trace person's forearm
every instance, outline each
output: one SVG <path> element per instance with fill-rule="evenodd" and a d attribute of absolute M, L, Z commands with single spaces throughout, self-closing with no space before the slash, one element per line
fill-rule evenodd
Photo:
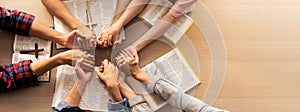
<path fill-rule="evenodd" d="M 120 90 L 118 85 L 113 85 L 115 86 L 109 86 L 107 87 L 110 95 L 114 102 L 118 102 L 123 100 Z"/>
<path fill-rule="evenodd" d="M 29 35 L 36 37 L 37 37 L 47 40 L 53 41 L 62 45 L 63 45 L 65 41 L 64 34 L 61 33 L 57 31 L 52 29 L 48 26 L 40 21 L 36 19 L 35 19 L 32 24 L 29 32 Z"/>
<path fill-rule="evenodd" d="M 72 29 L 74 29 L 72 30 L 78 29 L 79 25 L 80 27 L 81 22 L 72 15 L 71 13 L 63 3 L 61 0 L 42 0 L 42 2 L 46 8 L 47 8 L 50 13 L 54 15 L 54 16 L 60 20 Z"/>
<path fill-rule="evenodd" d="M 180 18 L 176 18 L 169 13 L 168 13 L 164 16 L 151 27 L 142 37 L 132 44 L 133 47 L 138 51 L 140 51 L 142 49 L 154 40 L 158 39 L 161 36 L 172 27 L 172 25 Z"/>
<path fill-rule="evenodd" d="M 33 72 L 38 76 L 39 76 L 53 68 L 58 66 L 65 63 L 64 62 L 64 61 L 61 60 L 59 56 L 55 55 L 57 56 L 54 56 L 50 58 L 39 62 L 31 63 L 30 66 Z"/>
<path fill-rule="evenodd" d="M 71 90 L 68 95 L 65 99 L 65 101 L 73 107 L 78 107 L 81 99 L 81 96 L 79 91 L 77 87 L 76 88 L 76 84 L 74 84 Z"/>
<path fill-rule="evenodd" d="M 123 27 L 125 25 L 135 17 L 136 17 L 136 15 L 140 13 L 143 9 L 145 5 L 142 1 L 141 3 L 134 1 L 133 1 L 129 4 L 128 8 L 125 9 L 125 11 L 120 11 L 121 13 L 119 14 L 118 12 L 114 18 L 113 24 L 111 25 L 117 25 L 115 26 Z M 142 0 L 138 0 L 140 1 Z"/>

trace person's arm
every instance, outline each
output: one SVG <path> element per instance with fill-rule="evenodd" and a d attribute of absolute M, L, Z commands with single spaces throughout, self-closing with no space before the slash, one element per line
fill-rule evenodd
<path fill-rule="evenodd" d="M 179 87 L 174 84 L 170 81 L 162 77 L 164 75 L 160 74 L 155 74 L 151 75 L 141 70 L 138 64 L 139 63 L 135 63 L 135 57 L 129 52 L 123 51 L 125 52 L 121 52 L 123 57 L 128 61 L 128 66 L 132 76 L 137 80 L 147 85 L 147 89 L 149 93 L 155 93 L 161 97 L 165 100 L 170 104 L 175 107 L 182 110 L 194 112 L 200 112 L 219 111 L 225 111 L 210 106 L 198 99 L 183 92 L 183 90 Z"/>
<path fill-rule="evenodd" d="M 134 18 L 138 14 L 142 11 L 145 5 L 148 1 L 149 0 L 119 0 L 117 4 L 117 8 L 112 23 L 109 28 L 102 33 L 98 44 L 104 47 L 112 46 L 117 43 L 121 43 L 121 41 L 119 35 L 121 28 Z M 128 4 L 127 6 L 128 2 L 130 2 L 129 5 Z M 128 7 L 126 8 L 123 7 Z"/>
<path fill-rule="evenodd" d="M 48 11 L 72 29 L 74 29 L 72 30 L 78 29 L 81 24 L 81 22 L 75 17 L 71 14 L 71 13 L 63 3 L 61 0 L 41 0 L 44 5 L 48 10 Z"/>
<path fill-rule="evenodd" d="M 16 10 L 11 10 L 1 7 L 0 8 L 0 29 L 21 35 L 38 37 L 42 39 L 53 41 L 67 47 L 68 48 L 73 48 L 75 44 L 74 42 L 75 36 L 78 33 L 74 31 L 66 35 L 52 29 L 44 23 L 43 23 L 37 19 L 36 19 L 34 15 L 28 14 L 25 12 L 20 11 Z"/>
<path fill-rule="evenodd" d="M 56 55 L 50 58 L 39 62 L 31 63 L 30 66 L 33 72 L 38 76 L 39 76 L 48 71 L 60 65 L 67 64 L 71 65 L 77 63 L 75 62 L 81 58 L 82 58 L 86 57 L 86 53 L 79 50 L 70 50 L 63 52 Z"/>
<path fill-rule="evenodd" d="M 100 80 L 102 80 L 105 84 L 108 90 L 110 95 L 112 98 L 114 102 L 122 101 L 123 99 L 121 95 L 121 93 L 119 89 L 119 83 L 117 82 L 117 78 L 118 72 L 116 67 L 110 62 L 109 63 L 107 59 L 106 59 L 102 62 L 102 66 L 101 64 L 100 69 L 96 68 L 95 69 L 96 72 Z"/>
<path fill-rule="evenodd" d="M 83 24 L 73 15 L 72 14 L 63 3 L 61 0 L 41 0 L 44 5 L 48 10 L 48 11 L 65 24 L 73 30 L 77 30 L 80 35 L 81 38 L 74 38 L 75 41 L 79 43 L 79 47 L 85 50 L 94 50 L 96 46 L 96 37 L 94 33 Z"/>
<path fill-rule="evenodd" d="M 147 33 L 146 33 L 131 46 L 136 49 L 138 52 L 154 40 L 155 40 L 165 33 L 172 25 L 176 23 L 179 18 L 184 14 L 191 11 L 193 6 L 193 4 L 198 0 L 177 0 L 171 9 L 157 22 L 153 25 Z"/>
<path fill-rule="evenodd" d="M 129 105 L 132 111 L 133 112 L 153 112 L 150 107 L 146 101 L 143 97 L 142 95 L 138 95 L 126 84 L 122 78 L 119 78 L 118 82 L 120 83 L 120 90 L 122 94 L 122 96 L 126 97 L 128 100 Z"/>
<path fill-rule="evenodd" d="M 145 34 L 131 45 L 131 47 L 135 48 L 137 52 L 138 52 L 144 48 L 146 46 L 153 41 L 157 39 L 162 35 L 168 30 L 172 27 L 172 25 L 180 18 L 177 18 L 173 16 L 169 13 L 168 13 L 164 16 L 153 25 Z"/>
<path fill-rule="evenodd" d="M 112 100 L 109 100 L 108 104 L 108 110 L 111 112 L 121 112 L 119 111 L 126 112 L 130 112 L 130 108 L 128 108 L 129 106 L 128 101 L 125 97 L 123 100 L 123 98 L 120 91 L 120 86 L 117 80 L 118 71 L 116 67 L 106 59 L 103 61 L 102 62 L 102 66 L 101 64 L 100 68 L 95 68 L 95 70 L 100 80 L 103 81 L 108 90 L 110 97 L 111 95 Z"/>
<path fill-rule="evenodd" d="M 83 111 L 78 107 L 80 103 L 81 97 L 84 94 L 85 88 L 90 80 L 93 70 L 94 70 L 95 60 L 94 56 L 90 55 L 85 56 L 87 57 L 82 58 L 76 62 L 75 68 L 77 79 L 74 84 L 72 88 L 69 93 L 64 100 L 65 101 L 61 101 L 55 109 L 56 112 L 62 111 L 60 112 L 62 112 L 66 111 L 68 111 L 66 112 L 78 110 L 75 112 L 79 111 Z"/>

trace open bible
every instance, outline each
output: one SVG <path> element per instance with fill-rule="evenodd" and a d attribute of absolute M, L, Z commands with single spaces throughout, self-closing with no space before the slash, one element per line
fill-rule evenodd
<path fill-rule="evenodd" d="M 151 25 L 153 25 L 166 14 L 173 5 L 169 0 L 150 0 L 149 4 L 146 6 L 142 13 L 138 15 L 138 17 L 148 24 Z M 163 37 L 173 44 L 176 45 L 181 38 L 189 29 L 193 24 L 194 22 L 188 15 L 184 14 L 183 16 L 179 18 L 175 24 L 166 32 L 163 35 Z"/>
<path fill-rule="evenodd" d="M 96 35 L 97 39 L 98 39 L 101 33 L 109 27 L 113 19 L 115 12 L 117 1 L 118 0 L 62 0 L 65 5 L 74 16 L 93 31 Z M 55 17 L 53 17 L 54 25 L 55 30 L 59 31 L 63 33 L 68 33 L 72 31 L 70 28 Z M 123 28 L 120 32 L 120 38 L 122 38 L 122 40 L 125 40 L 125 32 Z M 55 45 L 57 49 L 61 48 L 65 48 L 64 47 L 58 44 Z"/>
<path fill-rule="evenodd" d="M 161 75 L 163 78 L 167 79 L 172 82 L 179 87 L 180 87 L 186 92 L 201 83 L 200 82 L 200 81 L 189 65 L 185 60 L 183 55 L 181 54 L 179 49 L 175 48 L 152 62 L 143 67 L 142 70 L 145 71 L 151 75 Z M 130 76 L 126 78 L 125 82 L 137 93 L 142 94 L 145 99 L 149 105 L 151 109 L 155 111 L 161 108 L 167 104 L 167 102 L 160 97 L 154 93 L 148 93 L 145 85 L 142 83 L 134 79 L 134 78 Z"/>
<path fill-rule="evenodd" d="M 117 0 L 64 0 L 63 2 L 72 14 L 77 18 L 84 24 L 89 23 L 88 19 L 92 20 L 89 22 L 98 23 L 92 26 L 92 30 L 99 38 L 100 33 L 109 27 L 113 19 L 116 7 Z M 97 111 L 107 111 L 107 104 L 110 98 L 104 88 L 96 78 L 98 76 L 94 73 L 82 97 L 79 107 L 86 110 Z M 56 78 L 56 83 L 54 97 L 53 95 L 52 107 L 56 107 L 60 101 L 62 101 L 65 99 L 73 85 L 75 80 L 76 80 L 76 76 L 74 68 L 68 65 L 62 65 L 58 67 Z M 67 33 L 71 31 L 68 27 L 56 18 L 54 18 L 55 29 L 62 32 Z M 120 33 L 121 38 L 125 39 L 124 31 Z M 90 17 L 87 17 L 87 9 L 90 13 Z M 60 46 L 56 48 L 61 48 Z"/>
<path fill-rule="evenodd" d="M 14 52 L 12 58 L 12 63 L 17 63 L 24 60 L 32 60 L 33 62 L 37 62 L 50 58 L 51 50 L 51 41 L 49 41 L 34 37 L 29 37 L 19 35 L 15 35 L 14 43 L 13 46 L 13 50 Z M 40 76 L 38 78 L 39 81 L 50 81 L 50 71 L 47 72 Z M 37 50 L 37 52 L 34 51 Z"/>
<path fill-rule="evenodd" d="M 106 111 L 107 109 L 107 104 L 110 98 L 103 85 L 102 87 L 97 77 L 97 76 L 94 72 L 93 74 L 90 81 L 87 86 L 84 93 L 81 96 L 81 100 L 79 106 L 81 108 L 86 110 L 97 111 Z M 74 67 L 67 65 L 63 65 L 58 67 L 56 78 L 55 92 L 53 98 L 52 103 L 52 107 L 56 107 L 59 103 L 59 102 L 64 100 L 70 91 L 76 79 L 77 79 L 75 69 Z"/>

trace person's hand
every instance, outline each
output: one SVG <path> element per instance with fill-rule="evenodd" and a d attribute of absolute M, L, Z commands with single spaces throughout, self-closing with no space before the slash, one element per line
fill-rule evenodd
<path fill-rule="evenodd" d="M 82 93 L 83 95 L 86 86 L 89 81 L 90 81 L 92 75 L 93 69 L 94 71 L 95 60 L 94 56 L 88 54 L 85 58 L 82 58 L 76 62 L 75 69 L 76 74 L 77 78 L 76 82 L 75 83 L 77 88 L 81 95 Z"/>
<path fill-rule="evenodd" d="M 76 41 L 80 48 L 82 48 L 84 50 L 91 50 L 96 48 L 97 42 L 96 36 L 93 31 L 92 31 L 84 25 L 82 23 L 78 28 L 79 35 L 77 35 L 78 37 L 77 36 Z M 79 37 L 81 38 L 78 38 Z"/>
<path fill-rule="evenodd" d="M 96 72 L 100 80 L 104 82 L 107 88 L 111 88 L 119 86 L 119 84 L 117 80 L 118 76 L 118 71 L 117 67 L 115 67 L 110 61 L 109 63 L 107 59 L 106 58 L 103 62 L 102 60 L 102 66 L 101 64 L 100 68 L 95 68 L 95 72 Z"/>
<path fill-rule="evenodd" d="M 83 82 L 88 82 L 90 80 L 92 73 L 94 70 L 95 60 L 94 56 L 93 56 L 89 54 L 84 58 L 82 58 L 76 62 L 75 69 L 77 76 L 78 80 L 82 81 Z"/>
<path fill-rule="evenodd" d="M 121 68 L 128 67 L 128 68 L 133 76 L 134 75 L 135 75 L 140 73 L 141 71 L 141 70 L 138 64 L 139 64 L 138 60 L 138 56 L 134 49 L 124 49 L 126 50 L 122 50 L 118 55 L 116 58 L 117 65 Z"/>
<path fill-rule="evenodd" d="M 132 63 L 135 64 L 139 64 L 139 57 L 137 53 L 137 50 L 133 47 L 130 46 L 128 47 L 127 48 L 123 50 L 119 53 L 118 54 L 115 59 L 117 63 L 118 67 L 120 67 L 128 65 L 129 60 L 133 60 Z"/>
<path fill-rule="evenodd" d="M 76 62 L 82 58 L 85 58 L 87 55 L 87 53 L 82 51 L 83 50 L 75 49 L 74 50 L 70 50 L 62 52 L 54 56 L 59 58 L 56 59 L 60 60 L 60 64 L 64 64 L 75 65 Z"/>
<path fill-rule="evenodd" d="M 131 74 L 133 77 L 141 82 L 146 83 L 150 80 L 150 75 L 140 69 L 139 64 L 139 59 L 136 50 L 132 48 L 126 48 L 126 49 L 120 52 L 116 58 L 117 64 L 126 74 L 127 69 L 128 70 L 132 73 Z"/>
<path fill-rule="evenodd" d="M 70 49 L 75 49 L 90 50 L 95 49 L 96 45 L 96 40 L 95 35 L 90 35 L 92 36 L 86 35 L 85 35 L 81 33 L 77 30 L 73 30 L 73 31 L 65 35 L 65 40 L 63 44 L 65 46 Z"/>
<path fill-rule="evenodd" d="M 102 33 L 101 34 L 98 41 L 98 45 L 101 47 L 105 48 L 111 46 L 113 46 L 113 49 L 117 44 L 121 44 L 122 41 L 120 36 L 118 35 L 120 35 L 120 31 L 122 27 L 116 25 L 112 25 Z"/>

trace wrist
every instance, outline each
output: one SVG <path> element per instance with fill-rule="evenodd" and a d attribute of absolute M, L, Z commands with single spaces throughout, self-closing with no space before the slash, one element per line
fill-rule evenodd
<path fill-rule="evenodd" d="M 138 43 L 139 42 L 137 42 L 133 43 L 130 47 L 132 47 L 134 49 L 138 52 L 142 49 L 143 49 L 144 46 L 143 45 Z"/>
<path fill-rule="evenodd" d="M 120 84 L 114 81 L 114 82 L 109 81 L 111 82 L 105 82 L 106 85 L 109 90 L 114 89 L 118 89 L 120 85 L 118 85 Z"/>
<path fill-rule="evenodd" d="M 61 56 L 59 54 L 54 56 L 53 57 L 55 62 L 61 65 L 65 63 L 64 62 Z"/>
<path fill-rule="evenodd" d="M 116 22 L 111 25 L 111 26 L 119 30 L 123 27 L 123 24 L 119 22 Z"/>
<path fill-rule="evenodd" d="M 151 76 L 147 73 L 143 71 L 139 71 L 137 74 L 133 74 L 132 76 L 139 81 L 146 84 L 147 83 L 148 83 L 151 78 Z"/>
<path fill-rule="evenodd" d="M 56 42 L 61 45 L 65 46 L 66 44 L 66 35 L 62 34 L 57 36 L 57 41 Z"/>
<path fill-rule="evenodd" d="M 76 30 L 79 29 L 80 25 L 81 27 L 81 22 L 77 20 L 74 22 L 72 22 L 72 24 L 70 26 L 72 30 Z"/>
<path fill-rule="evenodd" d="M 65 58 L 63 58 L 65 57 L 60 54 L 62 53 L 60 53 L 54 56 L 53 57 L 55 61 L 61 65 L 66 64 L 68 64 L 68 60 Z"/>

